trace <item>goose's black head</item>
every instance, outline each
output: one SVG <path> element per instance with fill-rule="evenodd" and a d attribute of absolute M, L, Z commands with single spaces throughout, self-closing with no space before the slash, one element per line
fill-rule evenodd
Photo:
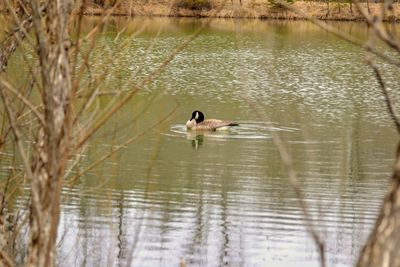
<path fill-rule="evenodd" d="M 194 112 L 193 110 L 192 116 L 190 120 L 194 120 L 193 119 L 197 122 L 195 123 L 199 123 L 203 121 L 204 121 L 204 115 L 201 111 L 195 110 Z"/>

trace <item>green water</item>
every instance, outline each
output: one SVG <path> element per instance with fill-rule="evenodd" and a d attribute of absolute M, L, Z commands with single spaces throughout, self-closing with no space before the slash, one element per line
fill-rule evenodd
<path fill-rule="evenodd" d="M 370 69 L 363 62 L 363 50 L 335 37 L 307 22 L 293 22 L 246 20 L 214 20 L 187 48 L 180 53 L 161 74 L 137 93 L 124 109 L 120 112 L 93 138 L 84 154 L 83 167 L 108 152 L 112 146 L 147 130 L 142 137 L 81 178 L 73 189 L 65 188 L 59 232 L 60 244 L 58 249 L 60 266 L 126 266 L 127 260 L 134 266 L 178 266 L 182 258 L 190 266 L 319 266 L 319 260 L 316 248 L 305 230 L 303 217 L 280 156 L 271 136 L 271 130 L 279 134 L 290 151 L 316 228 L 325 241 L 328 266 L 352 266 L 373 224 L 390 175 L 397 136 L 388 116 L 376 81 Z M 99 74 L 101 91 L 114 92 L 127 90 L 161 64 L 177 45 L 188 38 L 206 20 L 161 18 L 114 18 L 99 39 L 91 60 L 93 76 Z M 239 121 L 240 126 L 230 132 L 195 134 L 186 132 L 184 125 L 195 108 L 201 110 L 209 117 Z M 361 39 L 367 39 L 367 31 L 361 23 L 337 23 L 336 27 Z M 106 108 L 111 96 L 99 97 L 93 110 Z M 396 77 L 387 66 L 388 86 L 394 89 L 397 84 Z M 83 30 L 88 32 L 98 19 L 86 17 Z M 174 110 L 173 115 L 164 120 Z"/>

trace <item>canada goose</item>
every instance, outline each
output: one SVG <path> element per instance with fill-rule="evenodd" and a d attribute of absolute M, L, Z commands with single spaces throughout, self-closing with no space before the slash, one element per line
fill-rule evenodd
<path fill-rule="evenodd" d="M 201 111 L 195 110 L 192 114 L 191 118 L 187 121 L 186 125 L 187 129 L 194 130 L 203 130 L 214 131 L 218 129 L 220 129 L 224 127 L 234 126 L 238 126 L 239 124 L 235 122 L 230 121 L 226 121 L 214 119 L 210 119 L 204 120 L 204 115 Z"/>

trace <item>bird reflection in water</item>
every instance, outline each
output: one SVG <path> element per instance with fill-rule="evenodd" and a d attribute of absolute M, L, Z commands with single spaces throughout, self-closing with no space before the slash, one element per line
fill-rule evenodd
<path fill-rule="evenodd" d="M 190 140 L 191 140 L 192 148 L 196 150 L 197 150 L 203 145 L 204 139 L 204 134 L 200 134 L 193 132 L 188 132 L 187 135 L 187 139 Z"/>

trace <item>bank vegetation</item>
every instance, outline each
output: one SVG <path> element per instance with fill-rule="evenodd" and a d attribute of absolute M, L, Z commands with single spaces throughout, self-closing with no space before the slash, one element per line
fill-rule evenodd
<path fill-rule="evenodd" d="M 100 15 L 112 7 L 114 15 L 133 16 L 161 16 L 184 17 L 210 17 L 235 18 L 287 19 L 306 19 L 310 17 L 323 20 L 342 20 L 363 21 L 366 19 L 357 7 L 356 3 L 373 15 L 379 15 L 381 11 L 382 3 L 375 1 L 365 1 L 343 0 L 334 1 L 330 0 L 312 1 L 285 0 L 284 3 L 291 5 L 293 9 L 287 8 L 279 3 L 279 0 L 230 0 L 226 1 L 220 0 L 176 0 L 172 1 L 160 0 L 143 0 L 139 1 L 123 0 L 119 1 L 115 0 L 90 0 L 85 10 L 85 14 Z M 386 21 L 398 21 L 400 18 L 400 4 L 395 1 L 383 18 Z M 218 13 L 214 12 L 219 9 Z M 293 11 L 297 10 L 301 12 Z"/>

